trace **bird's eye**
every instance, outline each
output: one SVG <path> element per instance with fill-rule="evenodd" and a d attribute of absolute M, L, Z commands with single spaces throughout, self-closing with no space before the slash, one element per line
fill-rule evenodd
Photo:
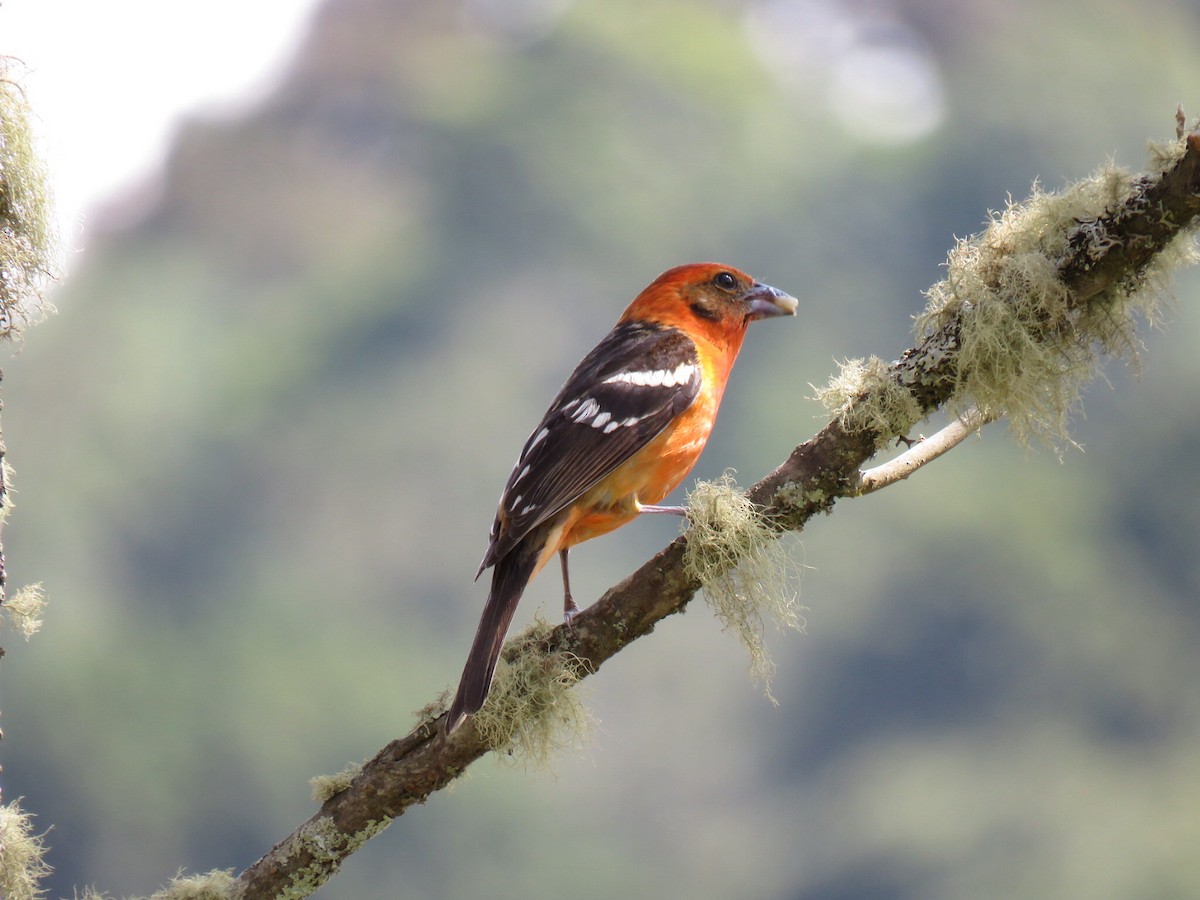
<path fill-rule="evenodd" d="M 726 271 L 722 271 L 713 277 L 713 283 L 718 287 L 725 290 L 734 290 L 737 286 L 737 280 L 734 275 Z"/>

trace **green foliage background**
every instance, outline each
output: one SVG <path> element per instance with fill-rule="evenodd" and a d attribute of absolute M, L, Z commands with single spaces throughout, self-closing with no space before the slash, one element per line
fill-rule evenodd
<path fill-rule="evenodd" d="M 735 467 L 748 485 L 821 424 L 811 392 L 845 356 L 896 356 L 952 242 L 1039 177 L 1051 189 L 1112 155 L 1138 167 L 1146 137 L 1169 137 L 1176 102 L 1200 113 L 1200 11 L 1184 2 L 1062 4 L 957 2 L 551 2 L 511 4 L 327 0 L 285 84 L 259 109 L 239 120 L 190 122 L 142 213 L 114 216 L 37 331 L 5 368 L 5 431 L 20 493 L 6 538 L 13 583 L 44 580 L 51 601 L 46 631 L 5 659 L 5 788 L 50 825 L 55 896 L 90 883 L 117 894 L 148 893 L 183 868 L 244 867 L 312 812 L 305 780 L 367 755 L 411 726 L 411 712 L 456 679 L 486 588 L 471 581 L 510 461 L 566 373 L 638 289 L 669 264 L 715 257 L 801 297 L 800 318 L 755 326 L 698 477 Z M 905 484 L 838 508 L 796 542 L 809 633 L 774 638 L 776 709 L 746 677 L 743 652 L 700 605 L 620 655 L 586 690 L 602 724 L 586 748 L 547 773 L 486 761 L 452 792 L 407 815 L 355 857 L 320 897 L 760 896 L 820 900 L 891 898 L 1164 898 L 1192 896 L 1200 883 L 1200 488 L 1196 276 L 1184 275 L 1165 331 L 1150 333 L 1141 380 L 1112 365 L 1074 433 L 1087 453 L 1022 451 L 997 426 Z M 915 48 L 937 72 L 945 103 L 941 126 L 917 141 L 894 141 L 832 95 L 838 35 L 848 21 L 865 44 Z M 673 536 L 673 523 L 643 521 L 582 549 L 573 558 L 576 596 L 592 598 Z M 557 579 L 545 577 L 529 593 L 520 616 L 558 604 Z"/>

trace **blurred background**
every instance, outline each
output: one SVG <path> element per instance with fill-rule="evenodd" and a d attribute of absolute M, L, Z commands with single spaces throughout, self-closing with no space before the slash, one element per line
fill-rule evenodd
<path fill-rule="evenodd" d="M 1172 138 L 1176 103 L 1200 114 L 1200 7 L 1170 0 L 1076 4 L 820 0 L 325 0 L 280 14 L 279 66 L 247 96 L 167 128 L 168 152 L 88 215 L 51 316 L 4 365 L 4 432 L 20 493 L 5 536 L 11 585 L 43 580 L 50 600 L 45 630 L 28 644 L 4 639 L 4 787 L 51 828 L 52 897 L 91 884 L 118 895 L 151 893 L 177 871 L 247 866 L 314 811 L 306 780 L 365 757 L 412 726 L 412 713 L 457 678 L 486 590 L 472 580 L 511 460 L 566 374 L 647 281 L 676 262 L 718 258 L 800 297 L 801 316 L 754 327 L 697 477 L 733 468 L 748 486 L 823 424 L 811 394 L 847 356 L 897 357 L 952 242 L 1037 179 L 1054 189 L 1112 157 L 1139 168 L 1147 138 Z M 777 709 L 746 676 L 746 655 L 699 602 L 617 657 L 583 688 L 600 726 L 549 773 L 489 759 L 357 853 L 321 898 L 751 897 L 838 900 L 901 898 L 1184 898 L 1200 893 L 1200 437 L 1198 276 L 1184 272 L 1162 330 L 1147 329 L 1141 377 L 1115 362 L 1089 393 L 1073 435 L 1086 452 L 1019 448 L 1000 425 L 882 495 L 842 503 L 794 542 L 808 633 L 772 635 Z M 573 555 L 575 595 L 592 599 L 672 538 L 676 523 L 644 520 Z M 175 15 L 157 31 L 134 21 L 104 50 L 115 61 L 176 40 L 194 26 Z M 215 76 L 244 46 L 233 14 L 200 45 Z M 518 621 L 559 608 L 558 579 L 544 576 L 527 594 Z M 86 129 L 101 155 L 117 114 Z M 107 79 L 86 66 L 72 73 L 84 93 Z"/>

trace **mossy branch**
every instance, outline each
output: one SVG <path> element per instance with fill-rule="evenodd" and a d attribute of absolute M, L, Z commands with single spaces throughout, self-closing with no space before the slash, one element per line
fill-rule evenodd
<path fill-rule="evenodd" d="M 0 56 L 0 340 L 16 340 L 23 328 L 34 322 L 50 308 L 45 295 L 52 279 L 58 248 L 46 176 L 36 152 L 30 124 L 30 111 L 23 92 L 9 74 L 10 59 Z M 0 803 L 0 899 L 33 900 L 41 896 L 40 881 L 51 871 L 44 860 L 45 844 L 33 829 L 32 820 L 18 802 Z M 11 623 L 27 638 L 41 625 L 40 615 L 44 602 L 40 585 L 30 586 L 7 600 L 3 545 L 0 541 L 0 624 Z M 0 435 L 0 532 L 12 506 L 10 494 L 11 476 L 2 435 Z"/>
<path fill-rule="evenodd" d="M 32 115 L 20 86 L 10 76 L 10 59 L 0 56 L 0 340 L 18 341 L 25 327 L 35 323 L 52 308 L 46 295 L 55 278 L 60 249 L 46 172 L 38 155 L 30 120 Z M 0 542 L 0 607 L 27 639 L 40 626 L 40 611 L 43 604 L 40 586 L 28 588 L 6 602 L 6 577 L 2 542 Z M 12 506 L 10 491 L 11 473 L 2 436 L 0 434 L 0 532 Z"/>
<path fill-rule="evenodd" d="M 1191 135 L 1157 155 L 1153 171 L 1134 177 L 1107 165 L 1095 176 L 1054 195 L 1035 190 L 1031 199 L 994 216 L 983 234 L 959 244 L 950 256 L 948 278 L 929 292 L 929 308 L 919 322 L 919 341 L 890 365 L 877 360 L 850 365 L 823 396 L 834 409 L 833 420 L 745 494 L 773 531 L 800 530 L 815 514 L 829 512 L 837 500 L 862 494 L 862 465 L 932 412 L 944 407 L 963 417 L 973 407 L 984 420 L 1007 416 L 1021 435 L 1063 436 L 1063 423 L 1078 401 L 1078 390 L 1104 354 L 1132 352 L 1136 345 L 1132 322 L 1136 312 L 1151 313 L 1160 275 L 1187 256 L 1186 241 L 1200 211 L 1200 137 Z M 395 818 L 451 782 L 493 746 L 474 718 L 448 737 L 438 726 L 442 705 L 434 703 L 410 734 L 387 745 L 307 822 L 232 882 L 233 898 L 300 897 L 312 892 L 335 872 L 346 857 Z M 651 632 L 660 620 L 683 609 L 703 585 L 685 564 L 689 535 L 678 538 L 577 617 L 572 628 L 541 629 L 510 641 L 504 656 L 526 673 L 547 670 L 549 678 L 575 680 L 593 673 L 630 642 Z M 542 702 L 543 715 L 554 717 L 562 712 L 553 702 Z"/>

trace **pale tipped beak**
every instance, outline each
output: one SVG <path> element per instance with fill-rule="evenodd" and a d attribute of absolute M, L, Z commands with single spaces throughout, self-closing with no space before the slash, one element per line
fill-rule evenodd
<path fill-rule="evenodd" d="M 743 299 L 747 302 L 747 318 L 756 319 L 785 315 L 795 315 L 798 305 L 797 299 L 786 293 L 769 285 L 756 282 L 750 290 L 746 292 Z"/>

